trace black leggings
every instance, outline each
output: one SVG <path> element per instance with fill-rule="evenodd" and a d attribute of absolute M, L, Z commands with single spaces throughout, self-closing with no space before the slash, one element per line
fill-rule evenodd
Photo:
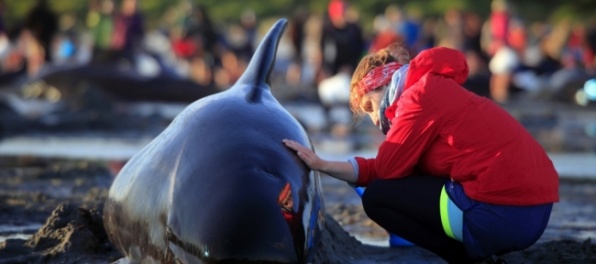
<path fill-rule="evenodd" d="M 463 243 L 449 237 L 444 232 L 441 221 L 439 204 L 441 191 L 447 180 L 443 178 L 424 176 L 410 176 L 399 179 L 385 180 L 376 180 L 368 185 L 362 198 L 364 210 L 370 218 L 388 231 L 436 254 L 450 263 L 467 263 L 472 262 L 466 253 Z"/>

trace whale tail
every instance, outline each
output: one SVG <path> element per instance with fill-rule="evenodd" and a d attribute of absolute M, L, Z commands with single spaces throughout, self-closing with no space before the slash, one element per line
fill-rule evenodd
<path fill-rule="evenodd" d="M 247 68 L 238 81 L 236 85 L 240 84 L 245 87 L 248 86 L 250 90 L 247 99 L 250 101 L 259 101 L 263 90 L 268 90 L 270 87 L 270 75 L 274 66 L 278 45 L 287 24 L 287 19 L 279 19 L 270 29 L 257 48 L 249 63 Z"/>

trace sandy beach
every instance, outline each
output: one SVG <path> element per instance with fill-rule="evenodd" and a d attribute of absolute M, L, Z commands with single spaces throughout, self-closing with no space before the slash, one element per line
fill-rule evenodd
<path fill-rule="evenodd" d="M 546 230 L 535 244 L 526 249 L 497 256 L 507 263 L 596 264 L 596 46 L 596 18 L 591 11 L 596 1 L 449 1 L 341 1 L 173 1 L 0 1 L 0 247 L 0 264 L 126 264 L 117 248 L 125 248 L 126 254 L 170 260 L 184 254 L 201 263 L 225 257 L 270 259 L 282 249 L 297 260 L 305 258 L 324 216 L 323 232 L 314 247 L 314 258 L 309 264 L 447 263 L 436 255 L 416 245 L 390 246 L 388 232 L 366 216 L 359 196 L 351 186 L 328 175 L 321 175 L 324 215 L 321 211 L 317 187 L 298 157 L 283 147 L 282 138 L 311 143 L 322 158 L 344 161 L 352 156 L 373 157 L 386 137 L 378 129 L 394 125 L 383 148 L 412 148 L 394 162 L 410 161 L 405 168 L 474 182 L 465 192 L 480 200 L 506 204 L 534 204 L 541 195 L 554 200 L 554 175 L 544 157 L 533 158 L 542 145 L 559 174 L 559 202 L 554 205 Z M 543 173 L 551 180 L 534 190 L 547 190 L 548 194 L 519 195 L 519 187 L 534 183 Z M 501 106 L 531 134 L 527 136 L 501 115 Z M 492 99 L 499 107 L 486 104 L 458 87 Z M 269 196 L 269 182 L 285 186 L 282 192 Z M 441 219 L 448 233 L 455 220 L 444 220 L 445 204 L 441 204 Z M 381 173 L 378 159 L 373 169 L 388 178 L 410 172 Z M 349 107 L 371 116 L 359 123 Z M 486 157 L 507 162 L 484 165 Z M 515 161 L 507 173 L 498 165 Z M 497 185 L 489 186 L 495 175 L 502 176 Z M 104 207 L 107 203 L 106 217 L 110 236 L 104 226 Z M 160 135 L 157 141 L 135 157 L 147 144 Z M 117 179 L 119 171 L 135 155 L 134 159 Z M 366 182 L 363 163 L 359 180 Z M 458 162 L 474 155 L 474 161 Z M 409 140 L 418 133 L 420 141 Z M 521 170 L 521 177 L 510 176 Z M 489 177 L 478 176 L 488 170 Z"/>
<path fill-rule="evenodd" d="M 111 169 L 115 165 L 108 162 L 78 160 L 31 158 L 22 157 L 0 159 L 0 228 L 2 239 L 0 243 L 0 263 L 110 263 L 120 258 L 121 254 L 114 249 L 106 236 L 102 221 L 102 207 L 114 175 Z M 314 263 L 445 263 L 429 252 L 414 246 L 397 248 L 387 247 L 387 233 L 365 216 L 357 194 L 348 185 L 326 176 L 322 176 L 323 190 L 326 208 L 326 229 L 318 246 Z M 555 205 L 547 230 L 537 244 L 524 251 L 511 253 L 501 257 L 509 263 L 596 263 L 596 244 L 589 239 L 596 233 L 596 208 L 592 205 L 596 197 L 596 181 L 563 180 L 561 184 L 561 202 Z"/>
<path fill-rule="evenodd" d="M 47 131 L 33 130 L 23 134 L 3 139 L 0 143 L 0 263 L 112 263 L 122 256 L 107 239 L 102 220 L 103 205 L 110 186 L 119 168 L 164 128 L 181 107 L 169 107 L 159 104 L 161 117 L 141 118 L 134 116 L 122 116 L 109 128 L 93 131 L 83 129 L 72 131 L 73 126 Z M 596 263 L 596 244 L 592 241 L 596 236 L 596 180 L 594 154 L 579 147 L 591 149 L 593 144 L 589 136 L 573 136 L 580 129 L 594 120 L 588 111 L 581 111 L 560 105 L 556 108 L 540 105 L 532 106 L 513 106 L 507 109 L 520 120 L 551 154 L 561 179 L 560 192 L 561 200 L 554 207 L 547 229 L 537 243 L 526 250 L 501 256 L 509 263 Z M 327 222 L 324 233 L 317 249 L 315 263 L 445 263 L 440 258 L 418 247 L 388 247 L 388 233 L 366 216 L 356 192 L 343 182 L 321 175 Z M 375 146 L 381 139 L 377 128 L 364 125 L 353 136 L 311 133 L 315 148 L 322 156 L 340 160 L 350 155 L 372 155 Z M 131 129 L 123 129 L 129 121 L 134 119 L 144 125 Z M 293 114 L 308 113 L 303 106 L 288 107 Z M 556 125 L 536 121 L 555 114 Z M 166 108 L 171 110 L 169 115 L 163 117 Z M 91 127 L 87 124 L 77 124 L 78 127 Z M 355 145 L 359 145 L 360 150 L 354 151 Z"/>

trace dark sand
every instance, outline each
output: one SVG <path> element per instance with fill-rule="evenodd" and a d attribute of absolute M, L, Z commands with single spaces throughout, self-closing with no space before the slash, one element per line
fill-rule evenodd
<path fill-rule="evenodd" d="M 15 158 L 2 158 L 0 162 L 0 204 L 0 225 L 23 227 L 43 224 L 42 228 L 23 231 L 33 235 L 27 239 L 12 238 L 0 243 L 0 263 L 110 263 L 121 257 L 108 240 L 102 225 L 101 209 L 113 176 L 107 168 L 107 164 L 82 161 L 68 161 Z M 336 192 L 345 191 L 332 181 L 323 181 L 327 204 L 326 228 L 318 248 L 315 263 L 444 263 L 441 259 L 422 249 L 415 247 L 392 248 L 364 245 L 344 230 L 354 230 L 358 227 L 373 230 L 359 232 L 365 235 L 382 235 L 382 231 L 364 215 L 358 204 L 340 204 L 333 200 L 342 199 Z M 559 225 L 553 230 L 547 230 L 548 238 L 559 238 L 550 240 L 545 239 L 526 250 L 505 255 L 501 257 L 509 263 L 596 263 L 596 244 L 588 240 L 573 239 L 573 234 L 583 227 Z M 567 201 L 579 201 L 587 207 L 596 200 L 596 182 L 575 182 L 563 181 L 561 185 L 561 200 L 568 205 Z M 551 221 L 566 217 L 575 217 L 555 215 L 569 211 L 554 209 Z M 0 231 L 0 235 L 11 235 L 11 231 Z M 593 215 L 591 210 L 587 216 Z"/>

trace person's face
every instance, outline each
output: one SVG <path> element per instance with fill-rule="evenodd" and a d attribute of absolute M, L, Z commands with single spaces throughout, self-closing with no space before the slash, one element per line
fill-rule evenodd
<path fill-rule="evenodd" d="M 368 115 L 375 126 L 379 126 L 380 122 L 379 117 L 379 110 L 381 102 L 385 94 L 385 90 L 387 86 L 383 86 L 376 89 L 365 94 L 363 98 L 362 109 Z"/>
<path fill-rule="evenodd" d="M 129 15 L 134 14 L 137 8 L 137 0 L 125 0 L 122 4 L 122 13 Z"/>

